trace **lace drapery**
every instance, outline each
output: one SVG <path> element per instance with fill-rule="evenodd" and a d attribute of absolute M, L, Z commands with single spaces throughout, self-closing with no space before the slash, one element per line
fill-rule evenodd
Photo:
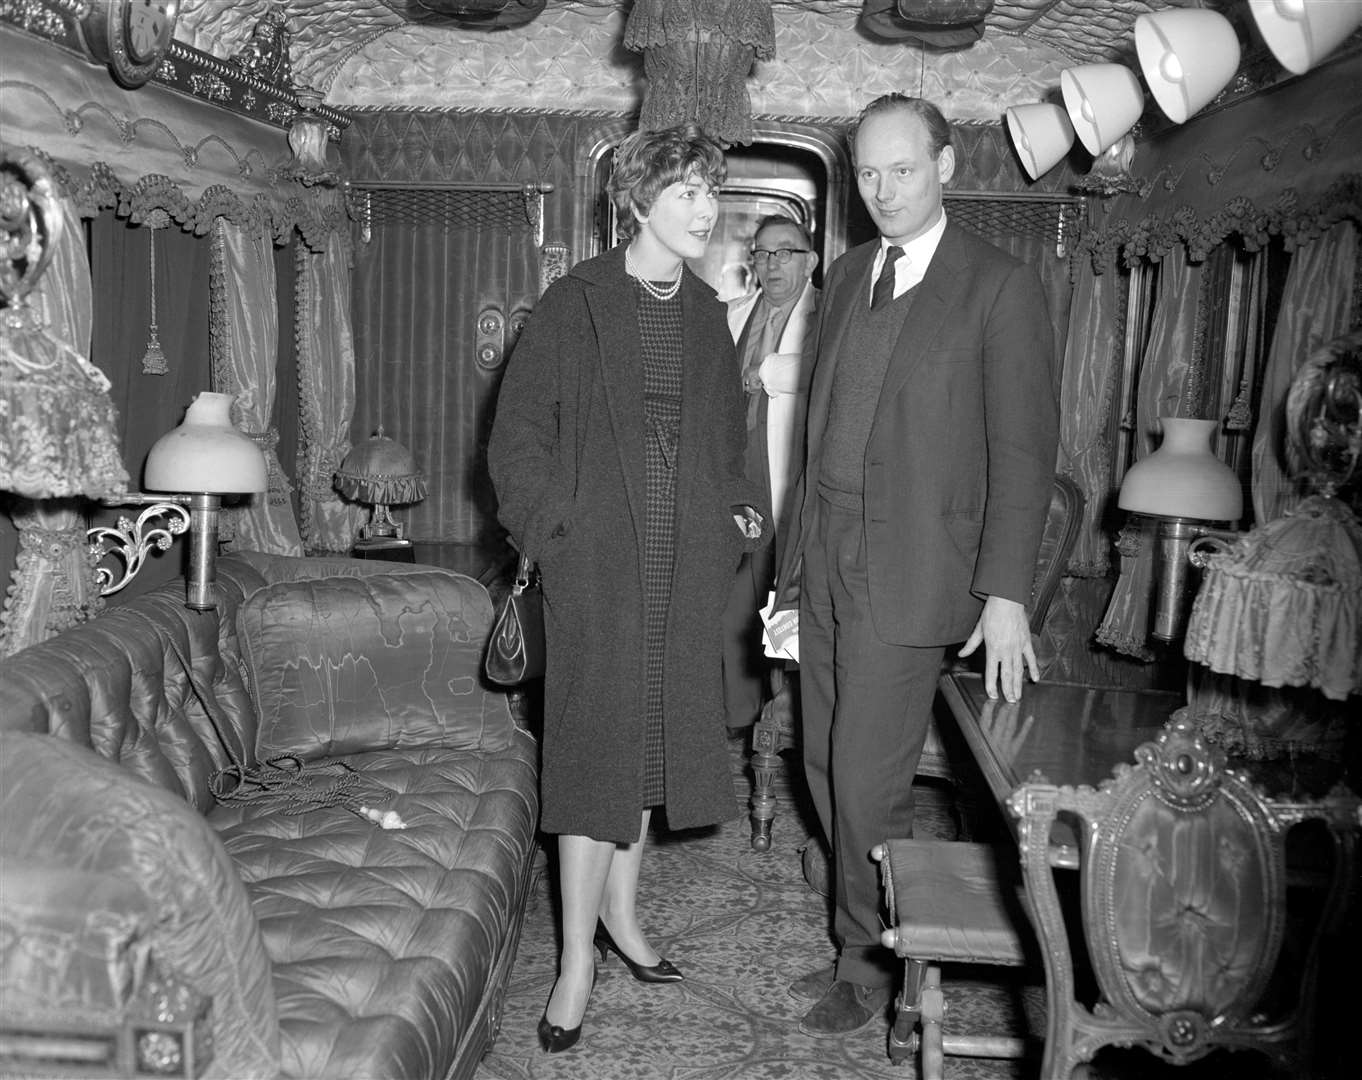
<path fill-rule="evenodd" d="M 214 267 L 221 284 L 221 316 L 212 323 L 215 391 L 236 394 L 235 418 L 240 428 L 259 445 L 266 459 L 269 477 L 268 494 L 248 496 L 237 513 L 236 536 L 231 549 L 255 550 L 278 554 L 301 555 L 303 551 L 290 496 L 290 486 L 281 469 L 275 449 L 279 434 L 270 427 L 276 390 L 276 367 L 278 351 L 278 322 L 275 267 L 269 238 L 252 236 L 220 218 L 214 230 Z"/>
<path fill-rule="evenodd" d="M 350 447 L 351 420 L 356 401 L 355 362 L 350 304 L 349 251 L 342 237 L 336 233 L 323 251 L 314 254 L 300 247 L 296 253 L 296 337 L 304 445 L 300 463 L 301 533 L 307 551 L 348 551 L 365 516 L 365 508 L 342 501 L 333 485 L 333 476 Z"/>
<path fill-rule="evenodd" d="M 624 47 L 643 53 L 648 85 L 641 108 L 639 125 L 642 130 L 660 130 L 689 121 L 697 124 L 716 139 L 728 143 L 751 144 L 753 137 L 750 94 L 746 83 L 755 59 L 770 59 L 774 54 L 774 23 L 769 0 L 636 0 L 625 26 Z"/>

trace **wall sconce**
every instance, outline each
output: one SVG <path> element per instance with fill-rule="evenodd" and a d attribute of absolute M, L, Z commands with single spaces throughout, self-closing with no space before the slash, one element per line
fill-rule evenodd
<path fill-rule="evenodd" d="M 1151 92 L 1163 112 L 1175 123 L 1182 124 L 1215 98 L 1234 77 L 1242 54 L 1234 27 L 1224 15 L 1208 9 L 1176 9 L 1143 14 L 1134 21 L 1134 36 L 1141 68 Z"/>
<path fill-rule="evenodd" d="M 1158 519 L 1158 534 L 1156 603 L 1152 636 L 1166 642 L 1176 640 L 1181 627 L 1187 585 L 1190 546 L 1195 539 L 1210 536 L 1237 538 L 1237 532 L 1208 526 L 1207 522 L 1235 523 L 1242 516 L 1242 490 L 1237 474 L 1210 451 L 1210 438 L 1218 426 L 1216 421 L 1167 417 L 1159 418 L 1164 435 L 1158 450 L 1133 464 L 1125 475 L 1117 502 L 1120 509 Z"/>
<path fill-rule="evenodd" d="M 412 454 L 405 446 L 384 435 L 381 426 L 373 436 L 353 446 L 334 475 L 334 486 L 344 497 L 372 505 L 371 520 L 360 529 L 358 541 L 406 542 L 404 526 L 391 517 L 389 506 L 415 503 L 424 499 L 427 492 L 425 479 Z"/>
<path fill-rule="evenodd" d="M 147 505 L 135 523 L 121 517 L 116 527 L 95 527 L 86 535 L 100 558 L 113 553 L 123 562 L 123 574 L 117 578 L 105 567 L 95 571 L 102 596 L 122 590 L 138 573 L 151 549 L 167 550 L 176 535 L 191 532 L 189 572 L 186 583 L 186 606 L 198 610 L 215 609 L 214 585 L 218 519 L 222 494 L 264 492 L 267 488 L 266 460 L 256 444 L 232 425 L 229 411 L 235 395 L 205 392 L 194 397 L 181 424 L 163 436 L 150 448 L 145 469 L 145 486 L 164 495 L 128 494 L 100 500 L 110 505 Z M 164 525 L 152 524 L 159 516 L 167 519 Z"/>
<path fill-rule="evenodd" d="M 285 175 L 307 187 L 319 185 L 327 187 L 335 186 L 340 180 L 338 171 L 328 167 L 327 154 L 330 131 L 330 123 L 315 110 L 322 104 L 322 94 L 314 89 L 301 88 L 295 94 L 299 108 L 291 120 L 287 137 L 293 156 Z"/>
<path fill-rule="evenodd" d="M 1061 71 L 1061 89 L 1066 109 L 1079 139 L 1093 156 L 1097 157 L 1124 136 L 1140 118 L 1144 109 L 1144 97 L 1137 77 L 1128 67 L 1113 62 L 1078 66 Z"/>
<path fill-rule="evenodd" d="M 1067 155 L 1075 139 L 1075 130 L 1065 110 L 1058 105 L 1047 103 L 1034 103 L 1009 107 L 1006 111 L 1006 122 L 1010 136 L 1028 175 L 1035 180 L 1057 164 Z"/>
<path fill-rule="evenodd" d="M 1362 0 L 1249 0 L 1250 11 L 1264 40 L 1278 61 L 1293 74 L 1303 74 L 1345 41 L 1362 23 Z"/>

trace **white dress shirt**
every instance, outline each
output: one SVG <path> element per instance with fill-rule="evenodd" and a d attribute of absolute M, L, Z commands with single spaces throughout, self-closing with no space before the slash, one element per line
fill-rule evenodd
<path fill-rule="evenodd" d="M 895 279 L 893 297 L 897 298 L 922 280 L 944 232 L 946 225 L 946 215 L 943 209 L 939 219 L 924 233 L 901 247 L 905 254 L 894 265 Z M 881 235 L 880 246 L 871 269 L 871 292 L 883 266 L 887 250 L 892 243 Z"/>

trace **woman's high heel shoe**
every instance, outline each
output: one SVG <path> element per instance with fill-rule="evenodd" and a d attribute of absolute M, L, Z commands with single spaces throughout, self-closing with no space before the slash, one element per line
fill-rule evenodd
<path fill-rule="evenodd" d="M 600 955 L 602 963 L 606 960 L 608 952 L 614 952 L 626 966 L 637 981 L 648 983 L 670 983 L 684 981 L 684 975 L 666 958 L 659 959 L 657 964 L 650 966 L 643 965 L 633 960 L 624 953 L 614 941 L 609 932 L 602 923 L 598 923 L 594 938 L 594 944 Z"/>
<path fill-rule="evenodd" d="M 543 1051 L 550 1054 L 565 1051 L 577 1043 L 580 1037 L 583 1025 L 580 1021 L 576 1027 L 569 1029 L 550 1023 L 547 1018 L 547 1006 L 537 1026 L 538 1039 Z M 592 989 L 593 991 L 596 979 L 594 970 L 592 976 Z"/>
<path fill-rule="evenodd" d="M 570 1029 L 550 1024 L 545 1011 L 538 1024 L 538 1038 L 542 1049 L 548 1053 L 557 1053 L 568 1049 L 577 1043 L 581 1034 L 582 1024 Z"/>

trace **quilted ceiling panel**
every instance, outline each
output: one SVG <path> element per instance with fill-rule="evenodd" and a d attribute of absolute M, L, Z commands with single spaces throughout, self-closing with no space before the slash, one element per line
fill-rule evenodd
<path fill-rule="evenodd" d="M 630 112 L 637 106 L 642 87 L 642 59 L 621 45 L 625 20 L 635 0 L 548 0 L 542 15 L 525 25 L 494 31 L 472 29 L 446 20 L 411 22 L 403 15 L 418 0 L 292 0 L 282 6 L 289 21 L 295 82 L 323 90 L 327 103 L 343 109 L 515 109 Z M 1078 63 L 1133 58 L 1132 23 L 1143 12 L 1190 4 L 1195 0 L 996 0 L 982 39 L 966 50 L 942 51 L 872 37 L 857 26 L 863 0 L 771 0 L 776 32 L 776 56 L 756 65 L 749 81 L 754 113 L 766 116 L 847 116 L 877 94 L 895 88 L 932 97 L 956 120 L 996 121 L 1006 105 L 1042 99 L 1055 90 L 1060 69 Z M 183 0 L 177 37 L 202 50 L 227 59 L 247 42 L 253 26 L 277 0 Z M 1231 0 L 1211 0 L 1211 6 L 1225 7 Z"/>

